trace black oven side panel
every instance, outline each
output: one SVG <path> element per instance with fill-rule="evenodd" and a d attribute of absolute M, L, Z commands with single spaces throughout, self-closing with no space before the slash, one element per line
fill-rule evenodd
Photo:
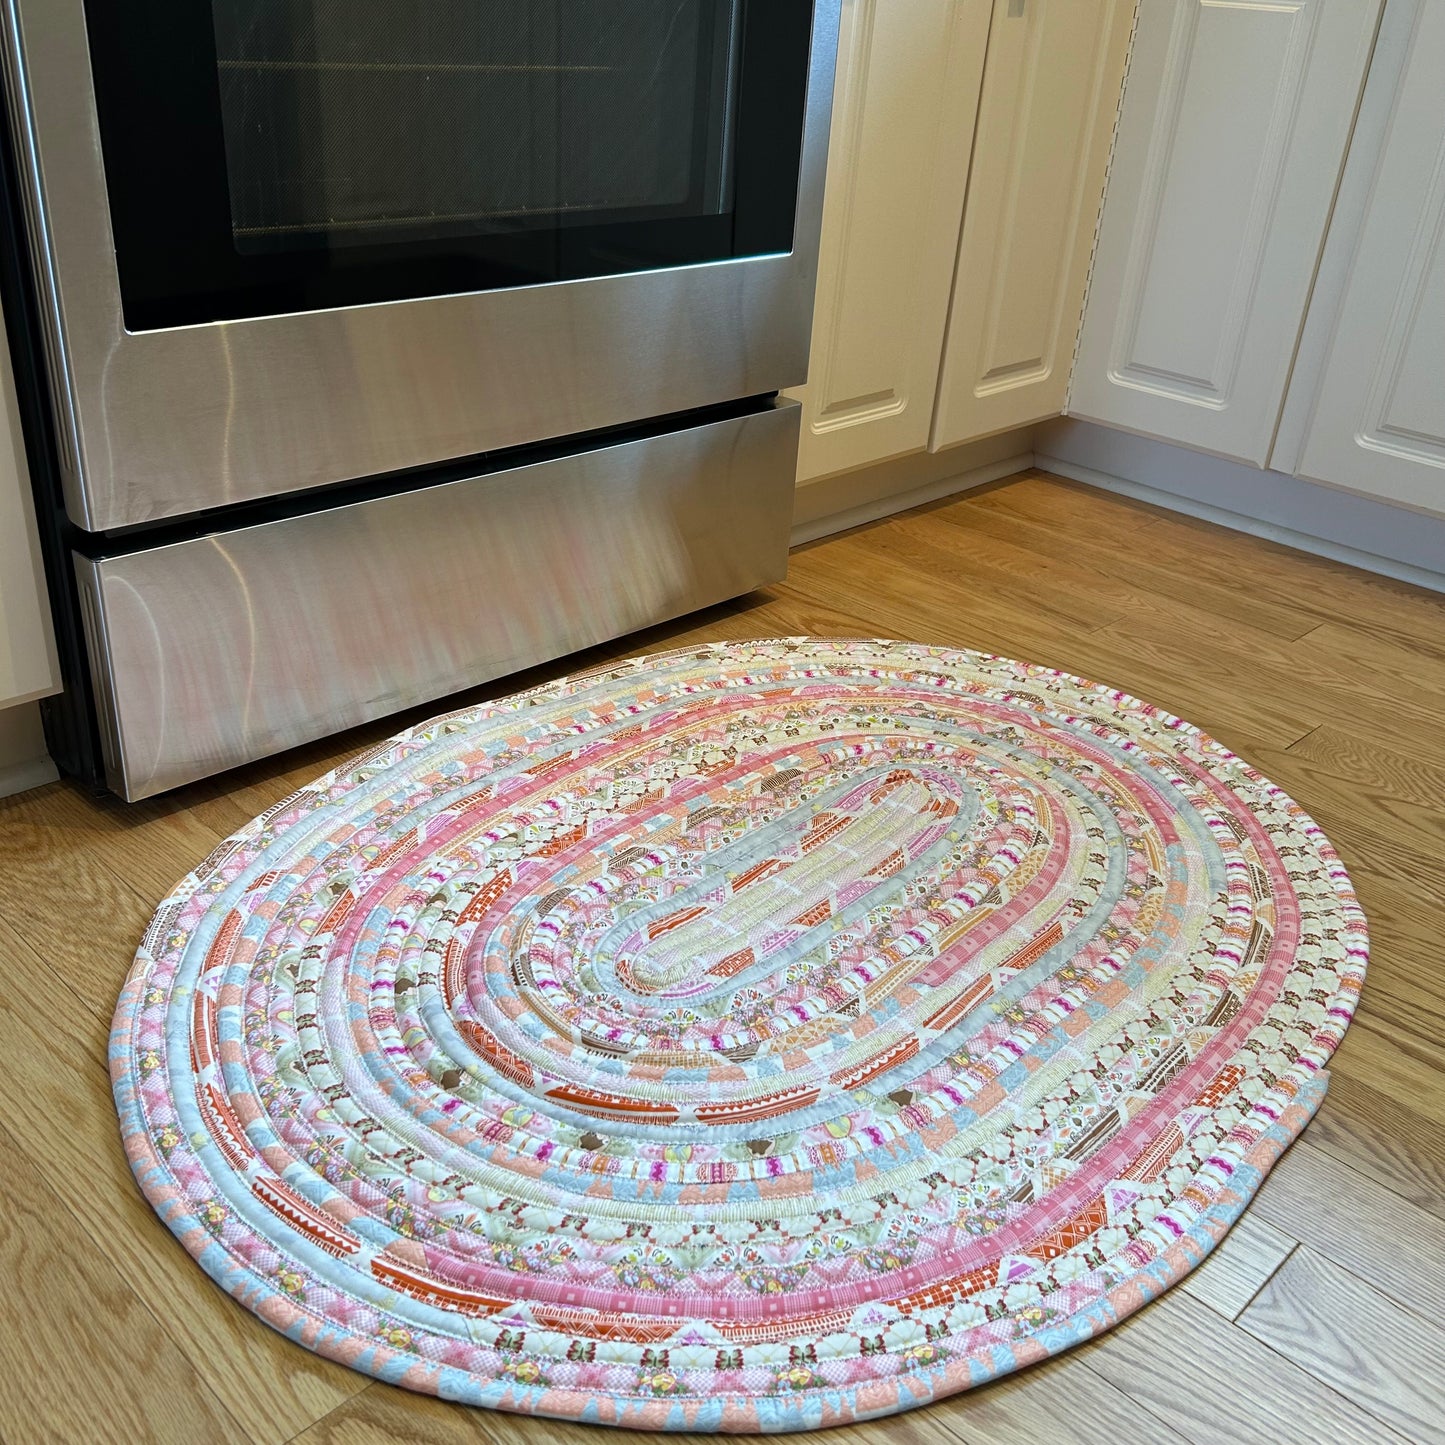
<path fill-rule="evenodd" d="M 45 350 L 12 130 L 6 123 L 0 126 L 0 295 L 16 387 L 23 442 L 34 493 L 35 508 L 62 681 L 62 693 L 41 702 L 47 746 L 60 770 L 98 792 L 104 790 L 102 754 L 79 601 L 70 553 L 76 530 L 65 514 Z M 12 97 L 4 95 L 7 115 Z"/>

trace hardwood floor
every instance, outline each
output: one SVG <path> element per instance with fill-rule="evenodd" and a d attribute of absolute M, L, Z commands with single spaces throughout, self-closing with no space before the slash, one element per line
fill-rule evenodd
<path fill-rule="evenodd" d="M 1033 472 L 797 551 L 788 583 L 474 694 L 495 696 L 596 661 L 688 641 L 806 633 L 897 637 L 998 651 L 1112 682 L 1201 724 L 1289 790 L 1322 824 L 1346 858 L 1371 921 L 1373 958 L 1360 1012 L 1336 1058 L 1327 1102 L 1221 1249 L 1185 1283 L 1106 1336 L 1044 1365 L 912 1415 L 817 1436 L 833 1445 L 945 1445 L 1167 1442 L 1445 1441 L 1445 965 L 1445 597 Z M 284 1341 L 209 1284 L 139 1197 L 120 1149 L 105 1067 L 110 1007 L 156 901 L 223 836 L 328 766 L 435 708 L 320 743 L 139 806 L 92 799 L 63 782 L 0 802 L 0 952 L 7 984 L 0 999 L 0 1298 L 0 1440 L 354 1445 L 399 1441 L 444 1445 L 583 1445 L 653 1438 L 465 1410 L 375 1384 Z"/>

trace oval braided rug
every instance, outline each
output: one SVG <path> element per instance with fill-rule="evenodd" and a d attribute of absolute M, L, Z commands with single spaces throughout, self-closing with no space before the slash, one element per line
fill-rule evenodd
<path fill-rule="evenodd" d="M 1324 1066 L 1349 1021 L 1367 962 L 1365 922 L 1337 856 L 1298 805 L 1192 726 L 1118 692 L 998 657 L 894 643 L 800 640 L 706 646 L 612 666 L 419 726 L 301 791 L 225 843 L 161 905 L 118 1003 L 110 1057 L 126 1147 L 142 1190 L 219 1285 L 291 1339 L 381 1379 L 468 1402 L 550 1416 L 669 1429 L 785 1430 L 888 1414 L 964 1389 L 1100 1332 L 1180 1278 L 1215 1245 L 1324 1095 Z"/>

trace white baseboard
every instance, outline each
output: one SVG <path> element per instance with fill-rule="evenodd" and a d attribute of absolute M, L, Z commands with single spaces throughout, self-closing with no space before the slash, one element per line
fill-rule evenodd
<path fill-rule="evenodd" d="M 1318 486 L 1284 474 L 1259 469 L 1088 423 L 1066 420 L 1044 424 L 1035 432 L 1035 464 L 1039 469 L 1434 591 L 1445 592 L 1445 571 L 1414 559 L 1445 557 L 1445 523 L 1377 501 Z"/>
<path fill-rule="evenodd" d="M 59 777 L 58 769 L 49 756 L 22 763 L 0 767 L 0 799 L 30 790 L 54 781 Z"/>
<path fill-rule="evenodd" d="M 38 704 L 28 703 L 0 709 L 0 799 L 56 780 L 59 772 L 47 753 Z"/>
<path fill-rule="evenodd" d="M 809 481 L 799 486 L 791 544 L 797 546 L 1024 471 L 1034 464 L 1027 428 L 935 454 L 916 454 L 867 468 Z"/>

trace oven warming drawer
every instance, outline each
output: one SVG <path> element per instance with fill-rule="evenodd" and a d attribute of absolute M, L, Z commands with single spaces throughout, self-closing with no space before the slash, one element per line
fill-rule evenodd
<path fill-rule="evenodd" d="M 601 642 L 750 590 L 785 575 L 800 409 L 782 399 L 763 411 L 488 474 L 97 560 L 76 556 L 109 785 L 131 801 Z"/>

